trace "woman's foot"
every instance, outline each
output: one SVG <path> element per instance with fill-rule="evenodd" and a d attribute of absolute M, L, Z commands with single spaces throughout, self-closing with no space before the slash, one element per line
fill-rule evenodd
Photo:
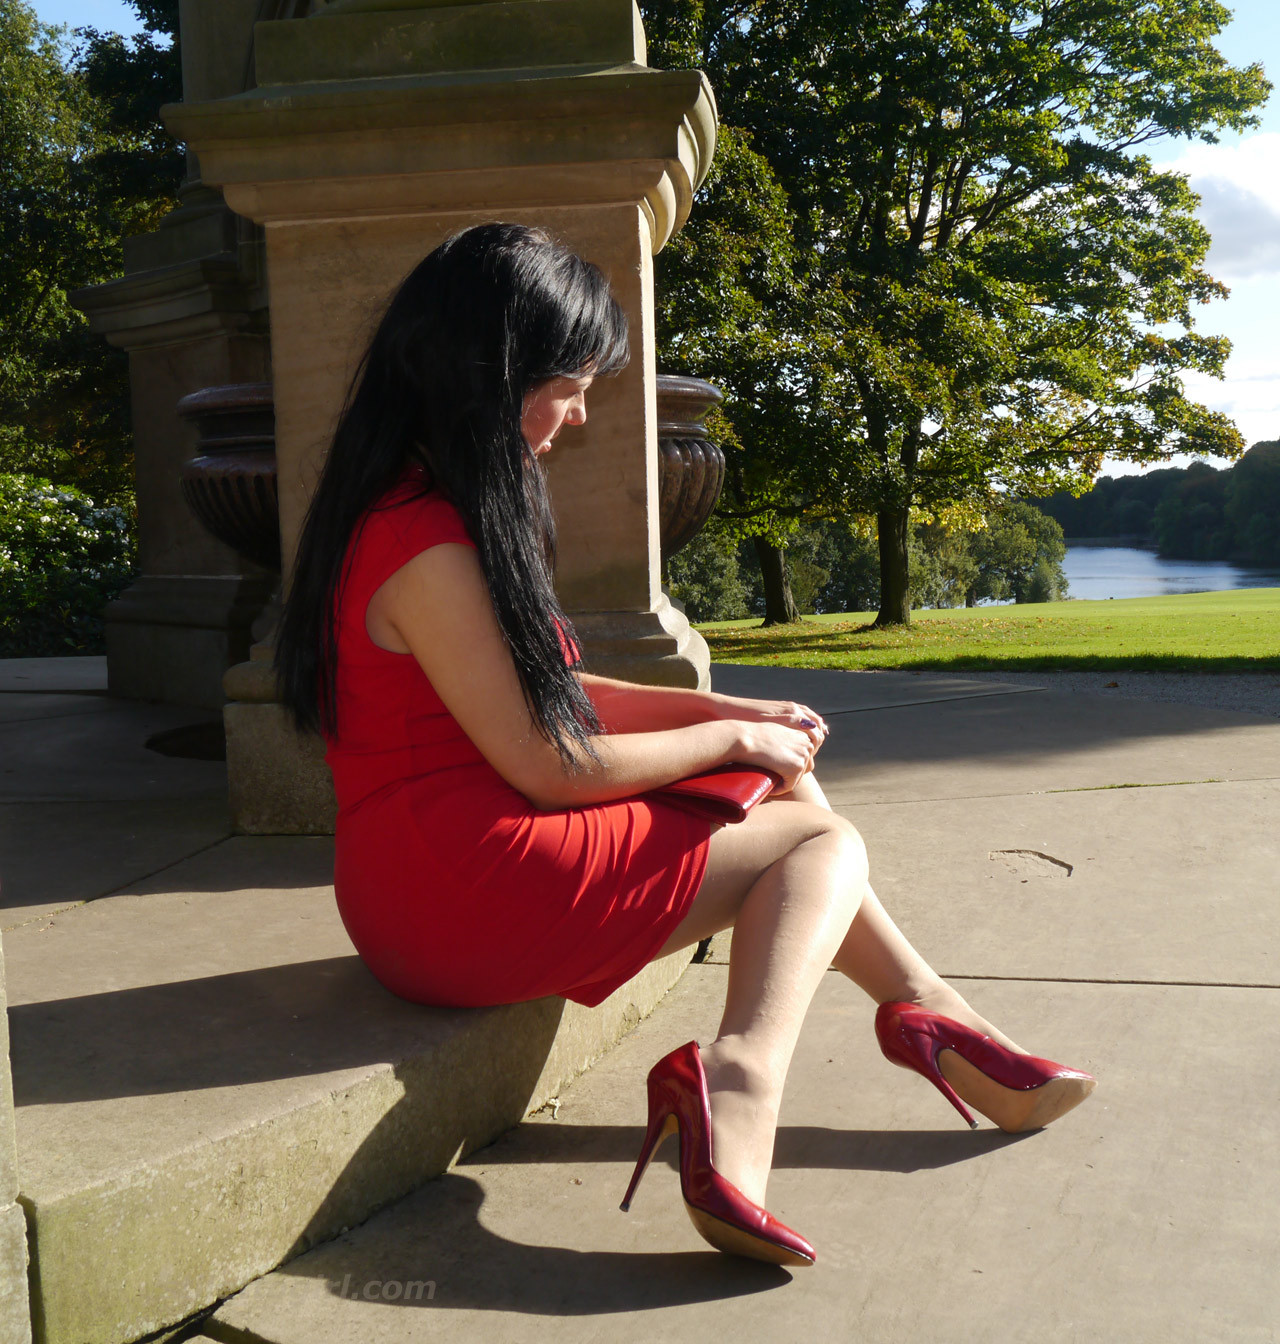
<path fill-rule="evenodd" d="M 965 999 L 946 982 L 939 980 L 936 986 L 931 986 L 917 993 L 902 996 L 900 1001 L 909 1002 L 969 1027 L 989 1037 L 1012 1052 L 1025 1055 L 1029 1053 L 993 1026 L 970 1007 Z"/>
<path fill-rule="evenodd" d="M 739 1189 L 746 1198 L 763 1207 L 771 1168 L 780 1097 L 765 1073 L 730 1042 L 719 1041 L 700 1050 L 706 1076 L 712 1123 L 712 1162 L 719 1174 Z"/>
<path fill-rule="evenodd" d="M 1009 1134 L 1044 1127 L 1082 1102 L 1096 1087 L 1096 1079 L 1083 1071 L 1008 1048 L 978 1028 L 913 1002 L 889 1001 L 879 1006 L 874 1027 L 883 1052 L 891 1062 L 920 1074 L 935 1085 L 973 1129 L 978 1124 L 969 1107 L 981 1112 Z"/>

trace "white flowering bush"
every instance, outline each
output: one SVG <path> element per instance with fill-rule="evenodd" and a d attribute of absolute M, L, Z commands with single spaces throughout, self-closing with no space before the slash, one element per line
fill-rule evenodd
<path fill-rule="evenodd" d="M 135 557 L 131 517 L 123 507 L 97 504 L 74 487 L 56 486 L 37 476 L 0 473 L 0 657 L 50 656 L 103 652 L 103 608 L 131 579 Z"/>

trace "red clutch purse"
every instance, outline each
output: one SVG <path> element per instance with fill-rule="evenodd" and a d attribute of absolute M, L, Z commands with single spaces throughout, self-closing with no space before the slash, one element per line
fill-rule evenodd
<path fill-rule="evenodd" d="M 770 771 L 731 764 L 709 770 L 651 791 L 646 795 L 714 822 L 725 824 L 741 822 L 755 805 L 765 799 L 781 781 L 781 777 Z"/>

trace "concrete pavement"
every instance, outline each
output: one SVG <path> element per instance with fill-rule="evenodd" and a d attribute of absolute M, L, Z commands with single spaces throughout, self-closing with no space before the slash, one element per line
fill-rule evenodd
<path fill-rule="evenodd" d="M 262 1344 L 442 1340 L 646 1339 L 731 1331 L 748 1340 L 985 1341 L 1265 1341 L 1280 1338 L 1280 1083 L 1273 1068 L 1280 1001 L 1280 721 L 1179 705 L 1151 704 L 923 674 L 859 674 L 717 667 L 717 689 L 808 701 L 834 728 L 817 771 L 835 806 L 865 833 L 878 893 L 926 954 L 985 1012 L 1029 1048 L 1096 1073 L 1101 1086 L 1083 1107 L 1042 1133 L 1011 1138 L 987 1127 L 971 1135 L 936 1091 L 878 1055 L 865 999 L 833 971 L 820 989 L 795 1058 L 781 1121 L 769 1207 L 816 1244 L 818 1266 L 792 1274 L 710 1252 L 684 1217 L 670 1139 L 625 1216 L 617 1209 L 641 1136 L 648 1065 L 682 1040 L 714 1036 L 732 941 L 722 937 L 635 1030 L 527 1122 L 458 1162 L 442 1177 L 237 1292 L 199 1326 L 206 1339 Z M 373 1002 L 324 1022 L 328 1035 L 269 1024 L 287 984 L 321 979 L 301 998 L 303 1019 L 334 995 L 329 966 L 350 977 L 318 868 L 285 848 L 325 842 L 233 839 L 218 834 L 217 763 L 135 761 L 136 737 L 189 724 L 198 714 L 85 702 L 68 668 L 44 699 L 45 742 L 68 763 L 96 740 L 110 759 L 134 762 L 125 792 L 138 843 L 110 845 L 122 817 L 87 783 L 55 801 L 47 773 L 25 772 L 40 802 L 5 777 L 0 809 L 6 915 L 20 1145 L 62 1135 L 31 1167 L 73 1188 L 98 1154 L 121 1148 L 146 1115 L 181 1139 L 183 1109 L 195 1104 L 227 1130 L 261 1121 L 261 1107 L 314 1079 L 338 1094 L 349 1070 L 389 1047 L 389 1026 Z M 162 1022 L 186 1001 L 224 1003 L 175 965 L 165 987 L 145 975 L 185 922 L 224 931 L 213 973 L 249 992 L 240 1032 L 265 1025 L 250 1056 L 205 1046 L 182 1088 L 180 1033 Z M 131 1001 L 76 989 L 47 935 L 106 916 L 85 905 L 57 918 L 48 911 L 122 887 L 108 962 Z M 157 1023 L 161 1062 L 84 1063 L 121 1026 L 120 1003 L 133 1023 Z M 289 976 L 239 976 L 238 939 L 260 919 L 297 943 L 276 959 Z M 34 742 L 29 703 L 20 722 L 0 718 L 0 742 Z M 34 692 L 0 667 L 0 712 Z M 246 1235 L 275 1212 L 245 1208 Z M 79 1051 L 59 1070 L 59 1030 Z M 83 778 L 110 772 L 91 760 Z"/>

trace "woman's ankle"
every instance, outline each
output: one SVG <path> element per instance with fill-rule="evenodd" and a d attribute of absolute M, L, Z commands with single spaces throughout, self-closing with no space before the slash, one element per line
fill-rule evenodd
<path fill-rule="evenodd" d="M 757 1053 L 737 1037 L 722 1037 L 700 1051 L 709 1092 L 730 1091 L 751 1099 L 754 1104 L 770 1109 L 776 1114 L 781 1100 L 782 1082 L 768 1066 L 761 1063 Z"/>
<path fill-rule="evenodd" d="M 750 1055 L 744 1055 L 736 1042 L 718 1042 L 702 1052 L 712 1116 L 712 1155 L 717 1171 L 752 1201 L 763 1206 L 771 1167 L 781 1090 Z"/>

